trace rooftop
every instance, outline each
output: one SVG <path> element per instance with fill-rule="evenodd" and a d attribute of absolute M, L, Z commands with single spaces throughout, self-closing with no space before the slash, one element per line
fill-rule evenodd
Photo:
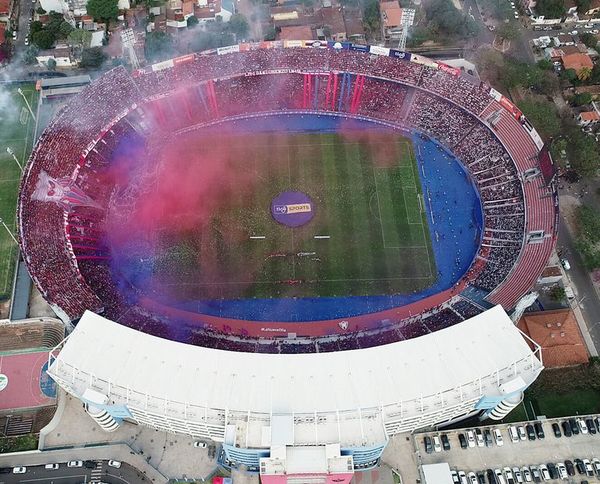
<path fill-rule="evenodd" d="M 593 69 L 593 62 L 589 55 L 581 53 L 573 53 L 571 54 L 563 55 L 561 58 L 565 69 L 573 69 L 578 72 L 584 68 Z"/>
<path fill-rule="evenodd" d="M 586 363 L 589 357 L 586 347 L 573 312 L 569 309 L 554 310 L 529 313 L 525 313 L 519 322 L 517 326 L 533 340 L 542 347 L 543 362 L 546 367 L 560 367 Z"/>
<path fill-rule="evenodd" d="M 393 27 L 397 27 L 401 25 L 402 11 L 398 1 L 385 1 L 380 3 L 380 9 L 382 20 L 383 18 L 384 27 L 388 28 Z"/>
<path fill-rule="evenodd" d="M 579 115 L 582 120 L 587 121 L 596 121 L 600 120 L 600 114 L 597 113 L 599 112 L 593 111 L 584 111 L 586 112 L 581 112 Z"/>
<path fill-rule="evenodd" d="M 313 33 L 311 27 L 306 25 L 300 26 L 283 26 L 278 36 L 279 40 L 309 40 L 313 39 Z"/>

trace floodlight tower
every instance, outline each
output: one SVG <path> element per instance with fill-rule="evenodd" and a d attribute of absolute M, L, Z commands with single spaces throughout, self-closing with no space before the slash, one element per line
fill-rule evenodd
<path fill-rule="evenodd" d="M 406 42 L 409 30 L 409 28 L 413 25 L 414 21 L 415 13 L 415 9 L 410 9 L 402 8 L 401 21 L 402 31 L 398 46 L 400 50 L 404 51 L 406 47 Z"/>
<path fill-rule="evenodd" d="M 140 66 L 139 61 L 135 52 L 134 43 L 135 45 L 135 35 L 132 29 L 128 28 L 129 29 L 124 29 L 121 33 L 121 39 L 123 47 L 127 52 L 131 64 L 134 69 L 138 69 Z"/>

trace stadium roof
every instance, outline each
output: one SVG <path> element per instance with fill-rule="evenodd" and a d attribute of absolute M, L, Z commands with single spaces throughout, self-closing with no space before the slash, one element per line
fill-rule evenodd
<path fill-rule="evenodd" d="M 474 381 L 531 357 L 532 351 L 501 306 L 497 306 L 457 325 L 418 338 L 377 347 L 339 352 L 308 354 L 267 354 L 232 352 L 194 346 L 162 339 L 126 327 L 90 312 L 85 313 L 51 367 L 50 373 L 71 384 L 73 392 L 82 394 L 92 380 L 101 388 L 106 381 L 113 392 L 118 387 L 167 400 L 205 407 L 268 413 L 330 412 L 344 409 L 375 408 L 437 393 Z M 74 378 L 76 372 L 81 378 Z"/>

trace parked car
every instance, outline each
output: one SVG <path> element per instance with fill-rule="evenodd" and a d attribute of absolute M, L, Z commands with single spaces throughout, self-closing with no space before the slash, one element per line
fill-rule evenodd
<path fill-rule="evenodd" d="M 460 480 L 457 471 L 453 470 L 451 471 L 451 475 L 453 483 L 454 484 L 460 484 Z"/>
<path fill-rule="evenodd" d="M 525 483 L 533 482 L 533 479 L 532 474 L 529 468 L 525 466 L 525 467 L 522 468 L 521 471 Z"/>
<path fill-rule="evenodd" d="M 49 464 L 45 464 L 44 468 L 47 470 L 55 470 L 59 469 L 59 464 L 55 463 L 51 463 Z"/>
<path fill-rule="evenodd" d="M 579 475 L 582 475 L 586 473 L 585 465 L 581 459 L 574 459 L 575 467 Z"/>
<path fill-rule="evenodd" d="M 559 424 L 555 422 L 555 423 L 552 424 L 552 428 L 554 435 L 556 438 L 560 438 L 562 436 Z"/>
<path fill-rule="evenodd" d="M 584 434 L 584 435 L 588 433 L 588 429 L 586 424 L 584 420 L 581 418 L 579 418 L 576 420 L 579 428 L 582 434 Z"/>
<path fill-rule="evenodd" d="M 512 471 L 514 478 L 515 479 L 517 483 L 521 484 L 524 482 L 523 479 L 520 469 L 517 467 L 513 467 Z"/>
<path fill-rule="evenodd" d="M 549 472 L 551 479 L 557 479 L 558 477 L 558 471 L 555 464 L 550 462 L 551 463 L 547 463 L 548 472 Z"/>
<path fill-rule="evenodd" d="M 519 438 L 517 428 L 516 430 L 516 426 L 509 426 L 508 428 L 508 432 L 511 442 L 515 443 L 519 442 Z"/>
<path fill-rule="evenodd" d="M 595 417 L 594 419 L 594 423 L 597 431 L 598 432 L 600 433 L 600 419 L 599 417 Z"/>
<path fill-rule="evenodd" d="M 592 460 L 592 464 L 597 475 L 600 477 L 600 459 L 596 458 L 595 458 L 593 459 Z"/>
<path fill-rule="evenodd" d="M 506 484 L 506 481 L 500 469 L 495 469 L 494 472 L 497 484 Z"/>
<path fill-rule="evenodd" d="M 536 433 L 538 439 L 542 439 L 546 437 L 545 436 L 541 422 L 536 422 L 535 421 L 534 426 Z"/>
<path fill-rule="evenodd" d="M 113 460 L 109 460 L 108 462 L 108 466 L 116 468 L 120 468 L 122 465 L 123 464 L 119 461 Z"/>
<path fill-rule="evenodd" d="M 492 437 L 491 432 L 489 429 L 485 429 L 484 432 L 484 437 L 485 443 L 487 447 L 491 447 L 493 445 L 493 441 Z"/>
<path fill-rule="evenodd" d="M 578 435 L 579 433 L 579 428 L 575 419 L 576 418 L 569 418 L 568 421 L 573 435 Z"/>
<path fill-rule="evenodd" d="M 430 454 L 433 452 L 433 448 L 431 438 L 432 437 L 426 436 L 424 438 L 424 446 L 426 453 Z M 194 446 L 197 447 L 195 444 L 197 443 L 195 442 L 194 441 Z"/>
<path fill-rule="evenodd" d="M 79 460 L 74 460 L 76 461 L 70 461 L 67 463 L 67 467 L 74 468 L 84 467 L 83 466 L 83 461 Z"/>
<path fill-rule="evenodd" d="M 96 462 L 91 460 L 85 460 L 84 463 L 84 467 L 89 469 L 93 469 L 96 468 Z"/>
<path fill-rule="evenodd" d="M 572 432 L 571 427 L 568 421 L 563 421 L 561 424 L 562 429 L 565 436 L 566 437 L 570 437 L 572 436 Z"/>
<path fill-rule="evenodd" d="M 473 472 L 469 472 L 468 477 L 468 483 L 471 484 L 478 484 L 478 482 L 476 474 Z"/>
<path fill-rule="evenodd" d="M 483 472 L 479 472 L 475 475 L 477 476 L 478 484 L 486 484 L 485 474 Z"/>
<path fill-rule="evenodd" d="M 459 433 L 458 436 L 459 442 L 462 449 L 466 449 L 468 446 L 467 441 L 464 434 L 463 433 Z"/>
<path fill-rule="evenodd" d="M 556 466 L 558 473 L 559 478 L 563 480 L 568 480 L 568 475 L 565 464 L 561 462 L 557 462 Z"/>
<path fill-rule="evenodd" d="M 583 459 L 583 464 L 585 468 L 586 475 L 589 477 L 593 477 L 595 474 L 594 469 L 591 463 L 588 459 Z"/>
<path fill-rule="evenodd" d="M 495 477 L 494 473 L 492 469 L 487 469 L 486 471 L 487 481 L 492 484 L 495 483 Z"/>
<path fill-rule="evenodd" d="M 541 474 L 540 470 L 535 466 L 530 466 L 531 471 L 534 482 L 541 482 L 542 477 Z"/>
<path fill-rule="evenodd" d="M 503 438 L 500 430 L 496 428 L 494 429 L 493 430 L 493 435 L 497 446 L 502 446 L 503 444 Z"/>
<path fill-rule="evenodd" d="M 27 472 L 27 468 L 22 466 L 20 467 L 14 467 L 12 471 L 13 474 L 23 474 Z"/>
<path fill-rule="evenodd" d="M 468 447 L 470 447 L 472 448 L 476 446 L 475 435 L 473 431 L 472 430 L 468 430 L 467 433 L 467 439 Z"/>
<path fill-rule="evenodd" d="M 596 434 L 597 431 L 596 430 L 595 425 L 592 418 L 586 418 L 585 420 L 586 426 L 590 434 Z"/>
<path fill-rule="evenodd" d="M 523 441 L 527 440 L 527 435 L 523 426 L 519 426 L 517 427 L 518 435 L 520 440 Z"/>
<path fill-rule="evenodd" d="M 529 440 L 535 440 L 536 438 L 534 427 L 532 424 L 528 424 L 526 425 L 526 429 L 527 435 Z"/>
<path fill-rule="evenodd" d="M 573 462 L 570 460 L 565 460 L 564 464 L 565 464 L 566 469 L 569 476 L 574 476 L 575 474 L 575 470 Z"/>
<path fill-rule="evenodd" d="M 464 471 L 459 471 L 458 475 L 461 484 L 469 484 L 467 480 L 467 477 Z"/>
<path fill-rule="evenodd" d="M 433 448 L 436 453 L 442 451 L 442 448 L 440 440 L 438 436 L 433 436 Z"/>
<path fill-rule="evenodd" d="M 447 451 L 451 449 L 450 443 L 447 435 L 446 434 L 442 434 L 441 437 L 441 439 L 443 450 Z"/>
<path fill-rule="evenodd" d="M 539 469 L 542 479 L 547 481 L 551 479 L 550 474 L 546 465 L 542 464 L 540 464 L 539 467 Z"/>
<path fill-rule="evenodd" d="M 481 429 L 477 428 L 475 431 L 476 440 L 477 446 L 482 447 L 486 446 L 485 445 L 485 443 Z"/>

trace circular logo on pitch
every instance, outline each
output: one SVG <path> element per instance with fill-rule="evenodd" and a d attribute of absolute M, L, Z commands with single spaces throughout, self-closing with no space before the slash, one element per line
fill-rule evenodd
<path fill-rule="evenodd" d="M 314 206 L 312 201 L 308 195 L 302 192 L 294 191 L 287 191 L 281 193 L 271 201 L 271 214 L 276 221 L 284 225 L 291 227 L 299 227 L 309 222 L 314 217 Z"/>
<path fill-rule="evenodd" d="M 0 391 L 4 390 L 7 387 L 8 383 L 8 376 L 4 374 L 0 374 Z"/>

